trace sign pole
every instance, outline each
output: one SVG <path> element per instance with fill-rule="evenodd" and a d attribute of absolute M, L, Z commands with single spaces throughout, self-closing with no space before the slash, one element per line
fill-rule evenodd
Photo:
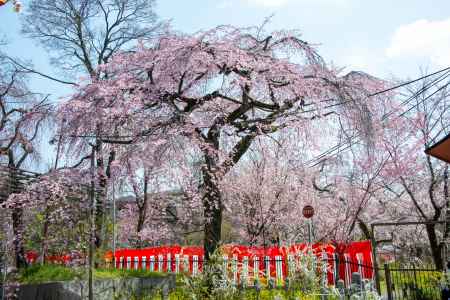
<path fill-rule="evenodd" d="M 314 208 L 310 205 L 306 205 L 305 207 L 304 205 L 302 212 L 303 216 L 307 219 L 308 229 L 308 242 L 310 246 L 312 243 L 312 218 L 314 215 Z"/>
<path fill-rule="evenodd" d="M 308 221 L 308 240 L 309 244 L 312 244 L 312 218 L 307 219 Z"/>

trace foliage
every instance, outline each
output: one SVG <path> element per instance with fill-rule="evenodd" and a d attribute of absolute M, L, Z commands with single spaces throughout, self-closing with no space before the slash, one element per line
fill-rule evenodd
<path fill-rule="evenodd" d="M 69 281 L 79 279 L 86 279 L 86 269 L 79 267 L 68 267 L 60 265 L 50 264 L 41 265 L 37 264 L 32 266 L 22 269 L 19 275 L 19 281 L 24 284 L 53 282 L 56 281 Z M 168 274 L 138 270 L 114 269 L 94 269 L 94 279 L 107 279 L 130 278 L 145 278 L 164 277 Z"/>
<path fill-rule="evenodd" d="M 154 272 L 139 270 L 113 269 L 95 269 L 94 274 L 95 278 L 99 279 L 103 279 L 126 278 L 146 278 L 163 277 L 167 276 L 167 274 L 156 272 Z"/>
<path fill-rule="evenodd" d="M 183 281 L 183 289 L 181 291 L 193 299 L 215 299 L 215 297 L 223 297 L 218 299 L 227 299 L 233 296 L 237 291 L 236 287 L 232 285 L 231 281 L 225 274 L 221 263 L 221 259 L 223 256 L 219 247 L 210 257 L 209 261 L 205 262 L 203 267 L 203 271 L 195 276 L 184 276 Z"/>
<path fill-rule="evenodd" d="M 401 271 L 391 271 L 391 279 L 394 286 L 397 291 L 404 294 L 413 295 L 419 299 L 423 299 L 426 300 L 431 299 L 435 299 L 440 292 L 440 283 L 444 280 L 445 276 L 442 272 L 434 271 L 421 271 L 419 266 L 418 269 L 414 274 L 414 271 L 407 272 Z"/>
<path fill-rule="evenodd" d="M 324 293 L 331 296 L 327 299 L 338 299 L 338 292 L 333 288 L 321 288 L 320 278 L 316 275 L 314 254 L 308 253 L 299 253 L 296 268 L 290 275 L 289 280 L 289 289 L 278 287 L 286 282 L 280 282 L 273 287 L 263 279 L 258 280 L 253 287 L 234 284 L 232 280 L 226 274 L 221 260 L 222 256 L 221 250 L 216 250 L 212 256 L 210 262 L 204 267 L 203 272 L 195 276 L 183 275 L 178 278 L 178 288 L 170 295 L 170 299 L 215 299 L 219 300 L 230 299 L 320 299 L 320 296 L 314 296 Z"/>
<path fill-rule="evenodd" d="M 307 252 L 299 251 L 293 256 L 294 260 L 290 268 L 294 270 L 289 273 L 289 282 L 294 289 L 298 289 L 302 291 L 307 294 L 320 293 L 321 289 L 321 279 L 317 272 L 317 268 L 320 268 L 319 263 L 316 256 L 311 252 Z"/>
<path fill-rule="evenodd" d="M 19 281 L 26 284 L 51 282 L 58 281 L 68 281 L 76 279 L 81 277 L 83 273 L 82 269 L 69 268 L 64 266 L 48 264 L 49 265 L 35 265 L 22 269 L 19 275 Z"/>
<path fill-rule="evenodd" d="M 319 295 L 308 295 L 300 291 L 288 292 L 282 289 L 273 289 L 275 290 L 264 289 L 258 292 L 251 288 L 249 288 L 242 290 L 234 292 L 236 293 L 227 294 L 226 296 L 222 295 L 212 296 L 206 299 L 219 300 L 226 300 L 224 299 L 238 300 L 242 299 L 249 300 L 290 300 L 292 299 L 319 300 L 323 298 Z M 174 292 L 171 293 L 169 299 L 171 300 L 192 299 L 190 300 L 199 299 L 203 298 L 197 298 L 187 293 L 185 289 L 181 288 L 177 288 Z M 340 299 L 336 296 L 331 295 L 326 299 L 333 300 L 337 300 Z"/>

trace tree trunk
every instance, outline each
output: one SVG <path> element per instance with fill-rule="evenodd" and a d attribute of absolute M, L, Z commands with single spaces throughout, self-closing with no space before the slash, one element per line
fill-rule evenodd
<path fill-rule="evenodd" d="M 426 229 L 432 254 L 433 260 L 437 269 L 442 270 L 443 270 L 443 262 L 441 254 L 441 246 L 439 245 L 435 229 L 435 224 L 426 224 Z"/>
<path fill-rule="evenodd" d="M 137 246 L 138 248 L 142 248 L 143 246 L 143 242 L 139 236 L 139 234 L 143 229 L 146 216 L 146 212 L 144 208 L 139 206 L 138 209 L 138 220 L 136 229 L 137 239 L 138 237 L 138 242 Z"/>
<path fill-rule="evenodd" d="M 358 218 L 358 222 L 360 229 L 364 235 L 364 236 L 367 240 L 371 240 L 372 238 L 372 233 L 369 228 L 365 222 Z"/>
<path fill-rule="evenodd" d="M 23 208 L 19 205 L 13 208 L 11 216 L 12 218 L 12 226 L 14 238 L 13 242 L 15 262 L 15 265 L 17 269 L 28 266 L 25 257 L 25 250 L 23 244 L 23 233 L 22 222 Z M 9 174 L 10 186 L 12 187 L 9 192 L 17 192 L 19 189 L 19 181 L 16 174 L 17 171 L 10 161 L 9 168 Z"/>
<path fill-rule="evenodd" d="M 98 158 L 97 161 L 97 172 L 99 179 L 99 191 L 96 195 L 95 221 L 95 244 L 96 248 L 100 248 L 103 242 L 102 235 L 103 225 L 104 207 L 106 196 L 106 189 L 107 181 L 106 177 L 104 173 L 104 165 L 103 160 L 101 156 L 100 150 L 96 150 L 100 153 L 97 153 Z M 98 144 L 96 149 L 100 149 L 102 145 Z"/>
<path fill-rule="evenodd" d="M 143 230 L 146 218 L 148 205 L 148 181 L 149 179 L 147 175 L 146 170 L 144 170 L 144 185 L 142 203 L 139 202 L 139 195 L 136 194 L 136 199 L 138 210 L 138 220 L 136 230 L 136 232 L 138 236 L 138 247 L 141 248 L 143 247 L 143 243 L 140 237 L 139 238 L 139 233 Z"/>
<path fill-rule="evenodd" d="M 13 229 L 14 241 L 13 241 L 15 256 L 15 263 L 17 269 L 22 268 L 27 266 L 27 263 L 25 259 L 25 250 L 23 245 L 22 228 L 22 218 L 23 210 L 21 207 L 13 208 L 12 215 Z"/>
<path fill-rule="evenodd" d="M 214 178 L 214 174 L 211 174 L 208 170 L 203 172 L 204 179 L 204 183 L 205 193 L 203 202 L 204 208 L 205 219 L 204 232 L 204 247 L 205 259 L 209 260 L 210 256 L 216 251 L 220 244 L 221 236 L 222 212 L 222 205 L 220 192 L 218 187 Z"/>
<path fill-rule="evenodd" d="M 42 247 L 41 245 L 42 251 L 41 249 L 42 264 L 45 264 L 46 262 L 46 258 L 48 250 L 48 242 L 47 244 L 48 237 L 49 217 L 49 207 L 48 209 L 47 204 L 46 202 L 45 207 L 44 220 L 42 236 Z"/>

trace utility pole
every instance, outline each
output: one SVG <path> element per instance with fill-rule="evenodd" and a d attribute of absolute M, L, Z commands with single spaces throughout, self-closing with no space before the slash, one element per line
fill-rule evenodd
<path fill-rule="evenodd" d="M 443 255 L 444 270 L 447 274 L 447 278 L 450 278 L 450 197 L 448 187 L 449 181 L 448 166 L 447 164 L 444 174 L 444 179 L 446 182 L 446 189 L 445 193 L 447 198 L 446 201 L 445 213 L 444 220 L 444 231 L 445 239 L 443 240 L 444 244 L 443 251 L 442 255 Z"/>
<path fill-rule="evenodd" d="M 95 185 L 95 146 L 92 146 L 92 148 L 90 164 L 91 182 L 89 194 L 89 198 L 91 206 L 90 213 L 90 224 L 89 253 L 88 261 L 89 259 L 88 284 L 88 295 L 89 293 L 88 300 L 94 300 L 93 293 L 93 262 L 94 258 L 95 238 L 95 212 L 96 208 Z"/>
<path fill-rule="evenodd" d="M 116 251 L 116 212 L 115 185 L 113 181 L 112 186 L 112 191 L 113 209 L 113 260 L 112 258 L 113 264 L 113 268 L 117 267 L 116 266 L 116 255 L 115 257 Z"/>

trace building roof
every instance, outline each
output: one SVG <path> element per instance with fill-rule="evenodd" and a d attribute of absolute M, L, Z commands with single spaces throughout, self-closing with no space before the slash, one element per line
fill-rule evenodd
<path fill-rule="evenodd" d="M 450 134 L 435 144 L 431 146 L 425 150 L 425 153 L 432 156 L 444 161 L 448 163 L 450 163 Z"/>

